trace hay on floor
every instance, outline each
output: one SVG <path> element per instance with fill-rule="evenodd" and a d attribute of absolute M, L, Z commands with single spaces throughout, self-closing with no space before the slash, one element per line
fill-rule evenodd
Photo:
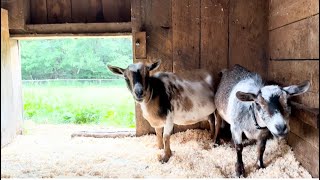
<path fill-rule="evenodd" d="M 236 151 L 228 144 L 213 148 L 208 131 L 202 130 L 189 130 L 185 132 L 178 133 L 171 136 L 171 146 L 173 154 L 168 163 L 162 164 L 157 160 L 162 151 L 156 148 L 156 135 L 149 135 L 141 137 L 110 138 L 70 137 L 71 133 L 77 130 L 89 130 L 84 127 L 79 126 L 47 125 L 41 125 L 36 128 L 26 135 L 20 135 L 9 145 L 1 149 L 1 178 L 11 177 L 18 178 L 28 177 L 31 178 L 37 177 L 41 178 L 54 177 L 110 177 L 132 178 L 143 177 L 197 178 L 235 177 L 234 166 L 236 159 Z M 247 177 L 280 178 L 311 178 L 311 176 L 299 163 L 295 158 L 293 152 L 286 143 L 286 141 L 268 140 L 264 156 L 266 167 L 265 169 L 255 169 L 257 155 L 256 145 L 246 146 L 243 151 L 243 157 Z"/>

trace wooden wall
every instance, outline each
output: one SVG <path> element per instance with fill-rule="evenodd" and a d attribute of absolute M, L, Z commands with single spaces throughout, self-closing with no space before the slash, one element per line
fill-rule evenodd
<path fill-rule="evenodd" d="M 72 33 L 76 34 L 83 33 L 116 33 L 131 32 L 131 5 L 130 0 L 1 0 L 1 7 L 9 11 L 9 28 L 11 34 L 43 34 Z"/>
<path fill-rule="evenodd" d="M 16 134 L 21 132 L 22 118 L 22 107 L 23 109 L 22 100 L 21 75 L 20 58 L 17 40 L 12 40 L 9 38 L 8 19 L 8 13 L 5 9 L 1 9 L 1 148 L 7 144 L 12 141 Z"/>
<path fill-rule="evenodd" d="M 311 89 L 305 94 L 292 99 L 293 100 L 309 107 L 314 108 L 319 108 L 319 0 L 270 0 L 269 5 L 269 48 L 270 52 L 269 71 L 269 79 L 274 81 L 283 83 L 283 85 L 289 85 L 301 82 L 307 80 L 311 80 Z M 319 140 L 318 117 L 310 113 L 293 109 L 293 114 L 290 121 L 291 131 L 288 138 L 288 142 L 293 148 L 296 157 L 307 170 L 311 173 L 313 177 L 319 177 Z"/>
<path fill-rule="evenodd" d="M 216 74 L 215 80 L 218 80 L 218 72 L 225 68 L 233 66 L 235 64 L 240 64 L 251 70 L 256 71 L 266 77 L 267 73 L 268 47 L 268 30 L 267 26 L 268 12 L 268 1 L 254 0 L 236 0 L 238 1 L 228 0 L 132 0 L 132 15 L 131 19 L 132 25 L 132 31 L 134 38 L 136 32 L 146 32 L 147 48 L 147 57 L 144 59 L 134 58 L 135 62 L 142 61 L 147 62 L 151 62 L 162 58 L 161 70 L 175 72 L 198 68 L 205 68 L 210 70 Z M 137 119 L 137 135 L 143 135 L 154 131 L 146 120 L 142 118 L 140 107 L 137 105 L 136 121 Z M 208 122 L 203 122 L 195 125 L 187 126 L 174 126 L 174 132 L 185 130 L 187 128 L 208 128 Z"/>

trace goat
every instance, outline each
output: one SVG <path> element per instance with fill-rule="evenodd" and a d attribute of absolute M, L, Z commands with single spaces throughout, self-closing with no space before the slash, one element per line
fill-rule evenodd
<path fill-rule="evenodd" d="M 215 131 L 215 127 L 219 128 L 219 125 L 216 126 L 214 119 L 215 114 L 214 95 L 214 86 L 212 74 L 204 70 L 194 70 L 178 74 L 169 72 L 158 72 L 151 76 L 149 74 L 160 66 L 161 60 L 152 64 L 136 63 L 130 65 L 125 69 L 109 65 L 108 68 L 114 73 L 120 75 L 125 78 L 126 84 L 134 99 L 141 107 L 143 116 L 150 124 L 155 129 L 159 148 L 164 149 L 164 153 L 159 160 L 163 163 L 168 161 L 172 153 L 170 147 L 170 135 L 173 129 L 174 124 L 183 125 L 187 125 L 194 124 L 201 121 L 208 120 L 210 125 L 211 135 L 215 143 L 215 141 L 218 131 Z"/>
<path fill-rule="evenodd" d="M 235 65 L 232 69 L 222 71 L 222 77 L 217 89 L 214 100 L 217 110 L 217 116 L 222 117 L 226 122 L 230 124 L 230 128 L 237 153 L 237 161 L 235 165 L 236 175 L 239 177 L 245 174 L 242 158 L 242 152 L 243 148 L 242 139 L 242 132 L 248 137 L 246 138 L 257 140 L 258 150 L 258 168 L 264 168 L 263 156 L 268 136 L 272 134 L 275 138 L 282 138 L 286 136 L 289 130 L 289 126 L 288 117 L 291 112 L 290 108 L 287 103 L 287 99 L 293 96 L 299 95 L 306 92 L 310 86 L 310 82 L 306 81 L 299 85 L 294 85 L 285 87 L 281 87 L 277 85 L 264 85 L 261 76 L 256 73 L 250 71 L 239 65 Z"/>

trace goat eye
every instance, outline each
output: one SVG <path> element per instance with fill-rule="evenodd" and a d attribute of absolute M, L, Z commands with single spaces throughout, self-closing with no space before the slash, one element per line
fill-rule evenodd
<path fill-rule="evenodd" d="M 258 110 L 262 109 L 261 108 L 260 103 L 259 105 L 256 101 L 255 104 Z"/>

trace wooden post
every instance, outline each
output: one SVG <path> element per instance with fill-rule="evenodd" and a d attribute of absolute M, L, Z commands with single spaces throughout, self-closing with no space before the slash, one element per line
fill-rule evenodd
<path fill-rule="evenodd" d="M 11 142 L 18 132 L 21 132 L 22 114 L 22 103 L 21 80 L 21 76 L 20 57 L 17 40 L 11 40 L 9 37 L 8 14 L 8 10 L 1 9 L 1 147 L 2 147 Z"/>

